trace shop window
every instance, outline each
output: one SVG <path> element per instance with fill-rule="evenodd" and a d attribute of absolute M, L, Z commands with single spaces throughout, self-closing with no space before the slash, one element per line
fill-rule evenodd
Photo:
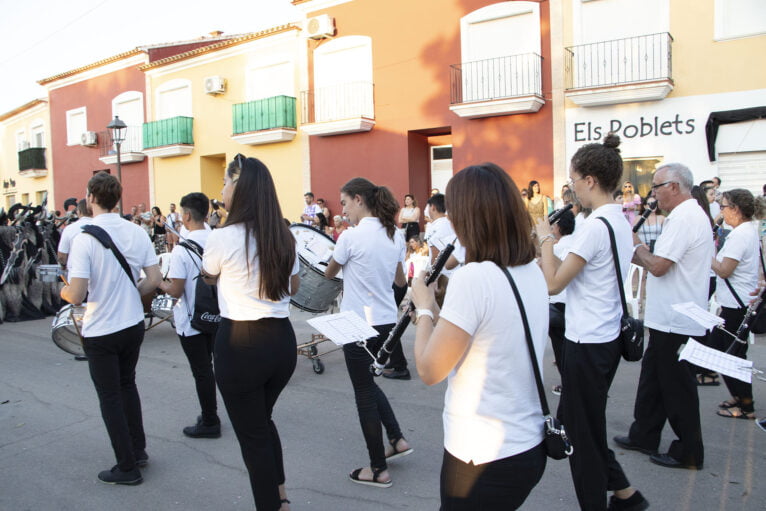
<path fill-rule="evenodd" d="M 715 0 L 715 12 L 714 31 L 716 40 L 722 40 L 766 34 L 766 2 L 762 0 Z"/>
<path fill-rule="evenodd" d="M 82 107 L 76 109 L 70 110 L 66 112 L 67 140 L 67 146 L 80 145 L 82 140 L 82 134 L 87 131 L 87 114 L 86 107 Z"/>
<path fill-rule="evenodd" d="M 660 162 L 660 158 L 648 158 L 644 159 L 627 159 L 623 161 L 623 175 L 620 184 L 620 188 L 625 181 L 630 181 L 633 186 L 634 191 L 639 194 L 642 198 L 647 196 L 651 190 L 652 180 L 657 167 Z"/>

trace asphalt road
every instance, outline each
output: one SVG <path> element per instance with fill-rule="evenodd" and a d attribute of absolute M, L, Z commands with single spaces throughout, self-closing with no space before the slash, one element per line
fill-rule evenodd
<path fill-rule="evenodd" d="M 86 364 L 75 360 L 51 343 L 51 319 L 0 325 L 0 510 L 226 510 L 253 509 L 253 501 L 240 451 L 226 414 L 222 410 L 223 436 L 215 440 L 186 438 L 180 430 L 194 421 L 198 413 L 192 378 L 174 331 L 165 323 L 147 333 L 137 370 L 150 458 L 142 485 L 131 488 L 98 483 L 96 473 L 115 464 Z M 441 412 L 445 384 L 429 388 L 419 381 L 380 381 L 415 452 L 389 465 L 394 484 L 389 490 L 355 485 L 346 479 L 349 471 L 367 464 L 366 452 L 357 419 L 352 392 L 340 351 L 324 355 L 325 373 L 315 375 L 310 361 L 301 355 L 293 378 L 277 404 L 275 416 L 284 447 L 288 491 L 293 510 L 438 510 L 438 479 L 442 453 Z M 706 455 L 703 471 L 665 469 L 651 464 L 646 455 L 616 449 L 617 456 L 632 483 L 651 501 L 653 509 L 692 510 L 766 510 L 766 435 L 750 421 L 719 418 L 715 414 L 716 404 L 728 396 L 723 386 L 699 388 Z M 567 461 L 549 461 L 545 474 L 526 502 L 523 509 L 552 511 L 577 509 Z M 640 364 L 622 363 L 611 390 L 608 417 L 609 436 L 626 433 L 630 423 Z M 300 341 L 309 341 L 313 330 L 304 321 L 311 316 L 296 310 L 292 319 Z M 546 353 L 545 378 L 547 389 L 559 381 L 550 350 Z M 762 340 L 749 350 L 757 367 L 766 368 L 766 343 Z M 765 415 L 766 382 L 755 382 L 756 410 Z M 411 361 L 413 330 L 405 334 L 404 344 Z M 667 428 L 661 449 L 666 450 L 672 436 Z M 321 352 L 333 348 L 327 341 L 318 346 Z M 550 406 L 555 409 L 558 398 L 549 393 Z"/>

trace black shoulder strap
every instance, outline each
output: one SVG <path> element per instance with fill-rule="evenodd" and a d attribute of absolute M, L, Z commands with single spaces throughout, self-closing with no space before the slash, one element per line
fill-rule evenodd
<path fill-rule="evenodd" d="M 730 282 L 728 278 L 724 279 L 723 279 L 733 296 L 741 308 L 747 308 L 747 307 L 736 292 L 734 288 Z"/>
<path fill-rule="evenodd" d="M 82 231 L 93 236 L 105 247 L 111 250 L 120 264 L 133 285 L 137 285 L 127 262 L 124 257 L 114 244 L 108 233 L 102 228 L 93 224 L 89 224 L 82 227 Z"/>
<path fill-rule="evenodd" d="M 500 268 L 504 273 L 510 284 L 518 306 L 524 327 L 526 340 L 531 360 L 542 411 L 544 416 L 549 416 L 550 412 L 544 390 L 541 376 L 537 361 L 536 355 L 526 313 L 520 294 L 514 281 L 507 268 L 500 266 Z"/>
<path fill-rule="evenodd" d="M 189 252 L 197 256 L 201 263 L 203 257 L 204 251 L 203 247 L 198 243 L 190 239 L 186 239 L 178 244 L 185 248 Z M 201 267 L 195 262 L 193 257 L 192 260 L 197 267 L 201 272 Z"/>
<path fill-rule="evenodd" d="M 623 279 L 621 273 L 618 254 L 614 232 L 609 222 L 603 217 L 596 217 L 606 225 L 609 234 L 614 264 L 618 283 L 621 302 L 623 310 L 623 315 L 627 316 L 628 312 L 624 289 Z"/>

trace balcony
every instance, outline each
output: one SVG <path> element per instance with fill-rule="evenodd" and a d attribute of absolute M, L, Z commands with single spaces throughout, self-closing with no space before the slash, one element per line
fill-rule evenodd
<path fill-rule="evenodd" d="M 47 170 L 45 156 L 45 148 L 41 147 L 26 148 L 18 152 L 19 174 L 26 177 L 46 177 L 48 172 Z"/>
<path fill-rule="evenodd" d="M 478 118 L 525 113 L 536 113 L 544 104 L 542 92 L 542 56 L 532 53 L 523 54 L 452 65 L 450 71 L 451 92 L 449 109 L 459 116 L 465 118 Z"/>
<path fill-rule="evenodd" d="M 120 148 L 120 160 L 121 164 L 127 164 L 144 161 L 146 155 L 143 153 L 142 130 L 142 126 L 128 126 L 126 130 L 126 136 Z M 100 152 L 99 160 L 105 164 L 110 165 L 116 164 L 117 158 L 116 145 L 112 144 L 110 133 L 106 131 L 98 133 L 98 137 Z"/>
<path fill-rule="evenodd" d="M 673 90 L 672 69 L 672 54 L 671 50 L 673 39 L 669 33 L 659 33 L 622 39 L 581 45 L 566 48 L 566 76 L 567 84 L 566 97 L 580 106 L 585 107 L 658 100 L 665 98 Z"/>
<path fill-rule="evenodd" d="M 245 145 L 257 145 L 290 141 L 296 137 L 296 121 L 295 98 L 283 95 L 232 105 L 233 140 Z"/>
<path fill-rule="evenodd" d="M 361 82 L 338 84 L 313 90 L 301 92 L 301 130 L 310 135 L 328 136 L 370 131 L 375 124 L 374 117 L 373 83 Z"/>
<path fill-rule="evenodd" d="M 194 148 L 193 135 L 193 117 L 179 116 L 143 124 L 143 153 L 151 157 L 164 158 L 191 154 Z"/>

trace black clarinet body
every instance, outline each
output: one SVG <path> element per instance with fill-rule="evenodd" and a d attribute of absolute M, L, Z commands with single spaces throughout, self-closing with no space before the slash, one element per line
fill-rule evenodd
<path fill-rule="evenodd" d="M 378 352 L 374 361 L 370 366 L 370 370 L 374 376 L 379 376 L 382 372 L 397 342 L 400 342 L 401 337 L 411 321 L 410 315 L 414 309 L 414 304 L 410 301 L 407 305 L 404 313 L 392 329 Z M 427 286 L 436 281 L 444 267 L 448 259 L 454 250 L 454 243 L 450 243 L 440 252 L 431 269 L 426 276 L 426 284 Z"/>
<path fill-rule="evenodd" d="M 639 219 L 633 227 L 632 230 L 636 234 L 641 227 L 646 221 L 651 214 L 657 207 L 657 202 L 655 201 L 651 206 L 647 206 L 645 210 Z"/>

